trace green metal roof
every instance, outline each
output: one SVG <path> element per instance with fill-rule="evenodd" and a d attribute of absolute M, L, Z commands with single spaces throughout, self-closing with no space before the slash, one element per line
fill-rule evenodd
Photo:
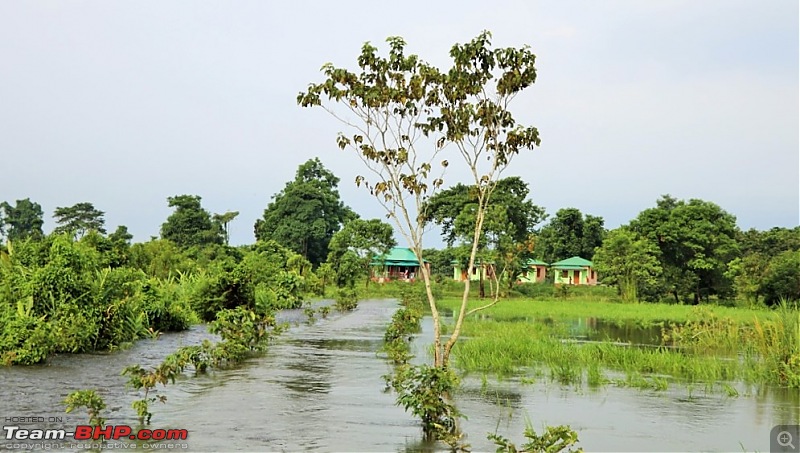
<path fill-rule="evenodd" d="M 530 266 L 535 265 L 544 266 L 548 266 L 548 264 L 540 260 L 534 259 L 529 259 L 526 263 L 526 265 Z"/>
<path fill-rule="evenodd" d="M 575 256 L 570 258 L 553 263 L 551 267 L 558 269 L 579 269 L 585 267 L 592 267 L 592 262 L 583 258 Z"/>
<path fill-rule="evenodd" d="M 419 261 L 413 251 L 409 248 L 396 247 L 391 249 L 388 254 L 374 257 L 371 263 L 373 265 L 390 265 L 413 266 L 419 266 Z M 426 262 L 428 260 L 422 260 Z"/>

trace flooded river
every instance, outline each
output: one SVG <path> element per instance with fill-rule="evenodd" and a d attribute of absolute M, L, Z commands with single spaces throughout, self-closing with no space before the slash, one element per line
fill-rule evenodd
<path fill-rule="evenodd" d="M 332 313 L 328 318 L 307 326 L 302 311 L 287 311 L 280 316 L 297 324 L 276 340 L 265 355 L 249 360 L 239 368 L 186 377 L 158 391 L 168 397 L 167 404 L 153 404 L 152 428 L 188 428 L 190 451 L 407 451 L 432 449 L 421 441 L 418 423 L 394 403 L 394 395 L 384 392 L 383 375 L 392 371 L 378 353 L 386 326 L 397 306 L 393 301 L 363 301 L 355 312 L 344 314 Z M 474 451 L 495 451 L 485 434 L 494 431 L 520 444 L 526 423 L 540 431 L 544 425 L 568 424 L 579 433 L 580 445 L 587 451 L 769 451 L 769 432 L 775 424 L 800 423 L 800 392 L 780 389 L 739 387 L 740 398 L 673 383 L 667 391 L 640 390 L 608 386 L 597 389 L 566 387 L 553 383 L 524 384 L 518 379 L 483 381 L 480 376 L 468 376 L 455 403 L 470 418 L 462 423 Z M 124 387 L 126 379 L 118 374 L 129 364 L 155 365 L 181 345 L 197 344 L 210 336 L 201 325 L 189 331 L 138 342 L 132 348 L 114 353 L 55 357 L 44 366 L 0 368 L 0 417 L 41 417 L 46 421 L 18 426 L 67 428 L 87 422 L 85 413 L 64 414 L 63 398 L 74 389 L 95 388 L 103 395 L 109 407 L 105 413 L 109 424 L 136 424 L 135 414 L 130 405 L 137 395 Z M 431 324 L 427 318 L 415 350 L 424 357 Z"/>

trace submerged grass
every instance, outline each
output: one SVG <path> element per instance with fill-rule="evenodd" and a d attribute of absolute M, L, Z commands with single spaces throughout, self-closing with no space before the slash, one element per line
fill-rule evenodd
<path fill-rule="evenodd" d="M 464 334 L 470 340 L 459 343 L 454 350 L 456 365 L 466 372 L 493 373 L 502 376 L 524 373 L 525 369 L 544 365 L 551 379 L 566 385 L 586 383 L 592 387 L 613 382 L 602 373 L 604 369 L 622 372 L 626 378 L 613 381 L 615 385 L 662 390 L 668 387 L 667 377 L 673 377 L 685 382 L 711 385 L 735 381 L 776 384 L 789 387 L 800 387 L 800 312 L 787 306 L 777 310 L 758 310 L 721 307 L 692 307 L 654 304 L 626 305 L 615 303 L 581 301 L 551 302 L 523 300 L 509 300 L 476 315 L 464 325 Z M 608 342 L 581 342 L 567 338 L 566 321 L 577 317 L 594 317 L 628 323 L 632 320 L 644 327 L 657 322 L 664 325 L 664 343 L 659 348 Z M 453 307 L 458 301 L 443 299 L 441 305 L 445 308 Z"/>
<path fill-rule="evenodd" d="M 647 348 L 614 344 L 605 342 L 583 343 L 562 339 L 555 335 L 556 330 L 542 324 L 533 324 L 486 321 L 467 325 L 465 334 L 472 339 L 458 344 L 454 352 L 457 366 L 468 372 L 490 372 L 505 376 L 517 373 L 521 369 L 542 363 L 549 367 L 552 379 L 567 384 L 580 382 L 584 371 L 588 369 L 587 382 L 597 384 L 608 380 L 601 374 L 603 368 L 629 373 L 669 375 L 679 377 L 691 382 L 710 382 L 722 380 L 732 380 L 745 376 L 738 372 L 740 365 L 737 361 L 722 357 L 689 355 L 667 348 Z"/>

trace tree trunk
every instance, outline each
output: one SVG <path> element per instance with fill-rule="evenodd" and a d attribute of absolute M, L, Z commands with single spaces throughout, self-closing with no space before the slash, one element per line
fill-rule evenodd
<path fill-rule="evenodd" d="M 485 296 L 485 287 L 483 275 L 484 271 L 484 268 L 482 264 L 481 265 L 479 269 L 479 296 L 482 300 Z"/>

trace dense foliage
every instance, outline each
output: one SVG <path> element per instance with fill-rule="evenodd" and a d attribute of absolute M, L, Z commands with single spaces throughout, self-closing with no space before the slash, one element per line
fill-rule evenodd
<path fill-rule="evenodd" d="M 299 166 L 294 180 L 287 183 L 283 190 L 275 195 L 265 210 L 262 218 L 257 220 L 254 227 L 257 240 L 261 241 L 274 240 L 301 255 L 316 266 L 324 261 L 328 254 L 328 246 L 334 234 L 348 221 L 356 217 L 355 213 L 341 202 L 337 188 L 340 179 L 324 167 L 319 159 L 313 159 Z"/>
<path fill-rule="evenodd" d="M 76 353 L 121 348 L 140 338 L 157 336 L 159 332 L 183 330 L 198 321 L 221 322 L 220 314 L 246 308 L 254 316 L 268 316 L 277 308 L 298 308 L 317 281 L 307 260 L 273 241 L 261 242 L 249 247 L 234 248 L 215 243 L 183 249 L 166 238 L 130 245 L 131 236 L 125 227 L 120 227 L 107 237 L 94 229 L 77 240 L 73 232 L 62 234 L 54 233 L 39 239 L 7 240 L 4 250 L 0 249 L 0 360 L 5 364 L 32 364 L 41 362 L 54 353 Z"/>
<path fill-rule="evenodd" d="M 149 277 L 143 272 L 135 268 L 102 266 L 105 260 L 88 236 L 77 242 L 71 236 L 54 234 L 39 241 L 31 240 L 8 243 L 8 251 L 0 253 L 0 357 L 4 363 L 30 364 L 40 362 L 53 352 L 81 352 L 116 348 L 142 337 L 151 336 L 156 330 L 178 330 L 187 328 L 194 317 L 185 300 L 175 299 L 164 287 L 164 283 Z M 113 247 L 105 253 L 115 253 Z"/>
<path fill-rule="evenodd" d="M 181 195 L 167 198 L 169 206 L 175 208 L 174 212 L 161 227 L 161 236 L 165 239 L 170 240 L 180 247 L 186 248 L 193 246 L 202 246 L 212 244 L 221 244 L 224 239 L 224 231 L 220 224 L 212 221 L 211 214 L 201 207 L 201 197 L 193 195 Z"/>
<path fill-rule="evenodd" d="M 536 257 L 546 262 L 550 263 L 576 256 L 591 260 L 597 247 L 601 245 L 605 235 L 604 222 L 602 217 L 585 214 L 575 208 L 564 208 L 558 210 L 555 215 L 538 233 L 534 253 Z"/>
<path fill-rule="evenodd" d="M 17 200 L 14 207 L 7 202 L 0 203 L 0 236 L 4 236 L 11 240 L 16 240 L 28 238 L 39 238 L 43 236 L 43 212 L 41 206 L 28 198 L 21 200 Z"/>
<path fill-rule="evenodd" d="M 697 304 L 714 300 L 736 300 L 744 304 L 759 304 L 776 305 L 781 299 L 800 301 L 800 229 L 775 228 L 762 232 L 754 230 L 743 232 L 737 228 L 735 217 L 713 203 L 696 199 L 684 201 L 666 195 L 656 202 L 656 207 L 644 210 L 630 223 L 608 233 L 601 247 L 596 249 L 594 263 L 603 283 L 617 286 L 626 301 L 646 300 L 660 301 L 669 296 L 672 302 Z"/>

